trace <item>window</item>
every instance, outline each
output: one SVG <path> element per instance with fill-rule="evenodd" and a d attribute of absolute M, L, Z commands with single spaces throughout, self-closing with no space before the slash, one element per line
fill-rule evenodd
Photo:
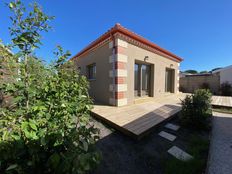
<path fill-rule="evenodd" d="M 92 80 L 90 79 L 96 79 L 96 64 L 95 63 L 87 66 L 88 74 L 88 79 Z"/>

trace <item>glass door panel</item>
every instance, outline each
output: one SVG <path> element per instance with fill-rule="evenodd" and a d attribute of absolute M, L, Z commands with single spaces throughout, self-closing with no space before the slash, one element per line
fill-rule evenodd
<path fill-rule="evenodd" d="M 141 78 L 141 80 L 142 84 L 141 82 L 142 87 L 141 90 L 142 96 L 144 96 L 149 95 L 149 91 L 150 85 L 149 80 L 150 82 L 150 66 L 148 65 L 142 65 L 141 68 L 141 75 L 142 73 Z"/>
<path fill-rule="evenodd" d="M 150 65 L 140 64 L 135 64 L 134 69 L 134 93 L 136 97 L 147 96 L 149 95 L 150 89 Z"/>
<path fill-rule="evenodd" d="M 139 96 L 139 66 L 140 65 L 136 64 L 134 66 L 134 94 L 135 96 Z"/>

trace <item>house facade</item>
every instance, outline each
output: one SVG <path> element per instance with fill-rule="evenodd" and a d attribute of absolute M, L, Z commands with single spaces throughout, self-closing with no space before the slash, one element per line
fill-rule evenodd
<path fill-rule="evenodd" d="M 181 58 L 166 50 L 123 27 L 119 24 L 116 25 L 76 55 L 70 60 L 74 61 L 81 74 L 86 76 L 89 80 L 90 88 L 89 92 L 91 97 L 97 102 L 99 102 L 115 106 L 122 106 L 132 104 L 138 99 L 145 97 L 157 97 L 166 93 L 177 93 L 179 90 L 179 65 L 182 60 Z"/>
<path fill-rule="evenodd" d="M 220 77 L 220 84 L 222 84 L 226 82 L 230 83 L 232 86 L 232 65 L 222 68 L 219 69 L 212 72 L 214 74 L 218 74 Z"/>

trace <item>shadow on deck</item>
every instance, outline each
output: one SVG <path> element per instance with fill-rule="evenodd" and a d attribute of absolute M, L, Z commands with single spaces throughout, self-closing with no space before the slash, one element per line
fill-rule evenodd
<path fill-rule="evenodd" d="M 186 95 L 182 94 L 183 95 L 171 95 L 163 98 L 155 99 L 142 103 L 121 107 L 117 107 L 102 105 L 95 105 L 92 111 L 93 116 L 103 121 L 112 127 L 116 129 L 125 134 L 137 139 L 141 138 L 152 130 L 161 123 L 168 120 L 178 113 L 181 109 L 180 100 Z"/>

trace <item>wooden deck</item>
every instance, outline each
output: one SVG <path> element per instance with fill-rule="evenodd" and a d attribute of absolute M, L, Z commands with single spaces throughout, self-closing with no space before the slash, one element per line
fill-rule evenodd
<path fill-rule="evenodd" d="M 181 93 L 179 94 L 169 94 L 162 97 L 156 98 L 151 98 L 141 99 L 141 101 L 137 101 L 132 105 L 120 107 L 116 107 L 103 105 L 94 105 L 94 109 L 92 111 L 93 115 L 109 124 L 111 126 L 128 135 L 134 136 L 134 137 L 139 139 L 144 135 L 152 128 L 157 125 L 166 120 L 177 113 L 181 110 L 180 99 L 182 99 L 187 95 Z"/>
<path fill-rule="evenodd" d="M 170 118 L 181 110 L 180 99 L 184 99 L 184 97 L 188 94 L 181 93 L 177 94 L 170 94 L 157 98 L 143 98 L 134 102 L 136 103 L 131 105 L 120 107 L 116 107 L 98 104 L 94 105 L 94 109 L 92 111 L 93 115 L 102 120 L 111 126 L 124 133 L 125 134 L 132 136 L 138 139 L 145 135 L 150 130 L 162 122 Z M 230 107 L 232 107 L 232 97 L 214 96 L 212 98 L 212 105 Z"/>
<path fill-rule="evenodd" d="M 212 105 L 217 106 L 232 107 L 232 97 L 220 96 L 213 96 L 212 99 Z"/>

